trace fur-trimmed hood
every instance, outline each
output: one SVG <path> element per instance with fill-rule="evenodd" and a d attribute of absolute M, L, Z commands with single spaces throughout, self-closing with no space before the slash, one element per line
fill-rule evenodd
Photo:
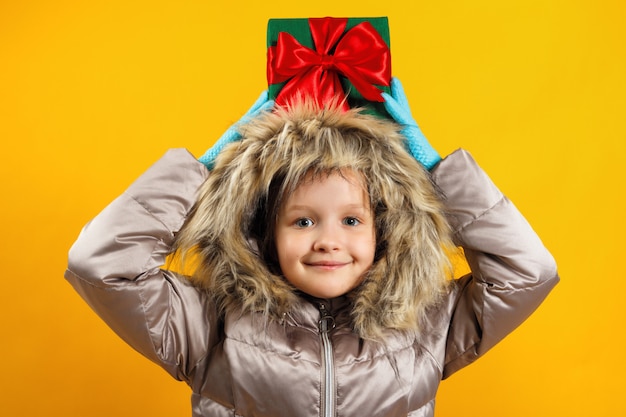
<path fill-rule="evenodd" d="M 319 174 L 351 169 L 361 173 L 367 182 L 371 206 L 374 210 L 377 235 L 377 249 L 374 263 L 360 285 L 350 293 L 354 329 L 364 338 L 379 338 L 384 329 L 417 330 L 424 310 L 437 301 L 444 290 L 450 274 L 447 252 L 452 247 L 448 226 L 442 211 L 442 205 L 428 174 L 404 149 L 402 137 L 395 123 L 353 110 L 344 112 L 333 107 L 322 109 L 303 104 L 262 114 L 241 128 L 243 139 L 226 147 L 216 160 L 215 166 L 202 188 L 196 205 L 177 238 L 176 249 L 183 254 L 191 252 L 199 256 L 199 266 L 191 280 L 213 294 L 222 309 L 246 312 L 263 312 L 268 319 L 279 319 L 293 307 L 297 292 L 281 275 L 273 253 L 273 223 L 280 202 L 311 172 Z"/>

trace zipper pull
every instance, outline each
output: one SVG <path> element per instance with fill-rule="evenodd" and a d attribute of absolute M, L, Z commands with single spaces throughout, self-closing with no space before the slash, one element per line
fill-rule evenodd
<path fill-rule="evenodd" d="M 328 333 L 330 331 L 335 328 L 335 322 L 334 318 L 330 313 L 326 307 L 325 303 L 320 303 L 319 308 L 321 317 L 318 323 L 320 332 L 324 333 Z"/>

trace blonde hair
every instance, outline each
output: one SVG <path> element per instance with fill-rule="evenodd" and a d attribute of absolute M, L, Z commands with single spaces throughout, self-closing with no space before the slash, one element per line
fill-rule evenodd
<path fill-rule="evenodd" d="M 441 200 L 432 183 L 429 174 L 405 150 L 402 137 L 395 123 L 353 109 L 345 112 L 333 106 L 322 109 L 307 103 L 262 114 L 243 127 L 241 141 L 228 145 L 217 158 L 214 169 L 201 189 L 197 203 L 177 238 L 175 249 L 182 254 L 194 253 L 200 257 L 199 267 L 190 279 L 197 285 L 208 290 L 223 311 L 262 312 L 269 320 L 280 320 L 293 306 L 297 296 L 293 287 L 281 276 L 273 252 L 273 226 L 280 202 L 309 174 L 323 174 L 350 169 L 365 177 L 376 224 L 377 244 L 375 260 L 360 286 L 351 291 L 353 328 L 362 338 L 381 339 L 386 330 L 417 331 L 426 310 L 439 300 L 451 275 L 449 252 L 453 247 Z"/>

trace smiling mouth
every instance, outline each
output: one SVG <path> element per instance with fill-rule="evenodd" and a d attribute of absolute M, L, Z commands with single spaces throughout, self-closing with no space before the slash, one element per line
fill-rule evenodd
<path fill-rule="evenodd" d="M 347 265 L 349 263 L 345 262 L 339 262 L 326 261 L 322 262 L 318 262 L 306 263 L 307 266 L 322 270 L 326 270 L 330 271 L 338 269 Z"/>

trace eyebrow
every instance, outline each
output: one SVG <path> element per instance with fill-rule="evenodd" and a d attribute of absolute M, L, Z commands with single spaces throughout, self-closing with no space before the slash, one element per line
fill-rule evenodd
<path fill-rule="evenodd" d="M 340 207 L 340 209 L 345 210 L 358 210 L 366 212 L 370 212 L 372 211 L 369 204 L 365 205 L 358 203 L 348 204 Z M 285 211 L 296 211 L 301 210 L 303 211 L 312 209 L 309 205 L 295 204 L 296 205 L 291 205 L 284 207 Z"/>

